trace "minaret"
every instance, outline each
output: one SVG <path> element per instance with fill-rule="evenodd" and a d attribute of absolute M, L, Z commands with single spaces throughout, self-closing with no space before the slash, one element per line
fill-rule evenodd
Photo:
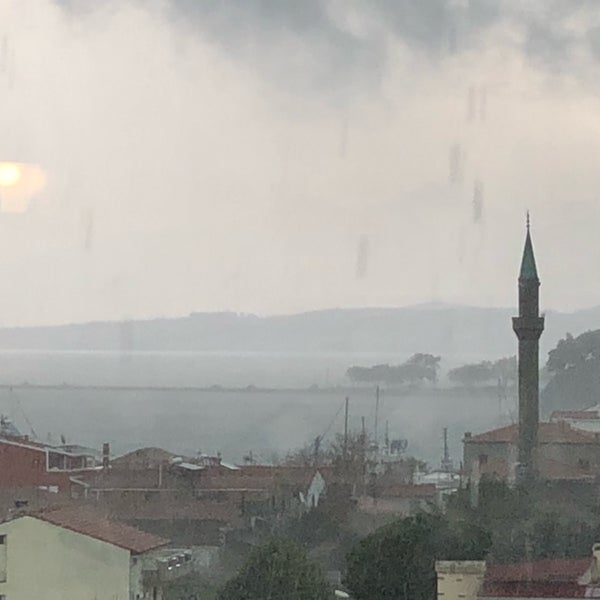
<path fill-rule="evenodd" d="M 527 231 L 518 284 L 519 294 L 519 316 L 513 319 L 513 327 L 518 339 L 518 375 L 519 421 L 518 456 L 520 474 L 522 478 L 529 479 L 535 475 L 535 452 L 539 423 L 539 340 L 544 328 L 544 318 L 539 316 L 539 281 L 530 233 L 529 212 L 527 218 Z"/>

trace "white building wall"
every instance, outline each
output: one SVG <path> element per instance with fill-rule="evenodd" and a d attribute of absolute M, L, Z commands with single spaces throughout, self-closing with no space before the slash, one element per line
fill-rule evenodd
<path fill-rule="evenodd" d="M 128 551 L 90 537 L 82 535 L 29 516 L 24 516 L 0 525 L 0 534 L 5 536 L 7 562 L 5 582 L 0 582 L 0 593 L 10 600 L 130 600 L 130 555 Z"/>
<path fill-rule="evenodd" d="M 485 562 L 481 561 L 436 561 L 435 566 L 437 578 L 437 596 L 438 600 L 477 600 L 480 591 L 482 587 L 486 568 Z"/>
<path fill-rule="evenodd" d="M 317 471 L 314 476 L 311 482 L 307 492 L 307 505 L 310 507 L 318 507 L 320 499 L 322 494 L 324 494 L 326 487 L 325 481 L 320 472 Z"/>

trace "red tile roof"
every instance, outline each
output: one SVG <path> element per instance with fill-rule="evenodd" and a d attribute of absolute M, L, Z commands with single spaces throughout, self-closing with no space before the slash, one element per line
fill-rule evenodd
<path fill-rule="evenodd" d="M 238 526 L 243 522 L 240 502 L 215 501 L 196 499 L 192 501 L 180 501 L 175 502 L 159 498 L 159 499 L 132 506 L 130 502 L 110 502 L 111 514 L 125 521 L 176 521 L 180 520 L 191 521 L 214 521 L 224 524 Z"/>
<path fill-rule="evenodd" d="M 389 498 L 431 498 L 436 496 L 436 486 L 433 484 L 398 484 L 385 487 L 380 491 L 379 496 Z"/>
<path fill-rule="evenodd" d="M 63 528 L 106 542 L 137 554 L 161 547 L 169 543 L 166 539 L 148 533 L 127 525 L 113 521 L 89 509 L 73 509 L 61 508 L 61 509 L 42 511 L 29 515 L 33 517 Z"/>
<path fill-rule="evenodd" d="M 153 447 L 147 447 L 138 449 L 113 459 L 110 465 L 114 467 L 131 468 L 149 468 L 160 463 L 167 463 L 178 455 L 161 448 Z"/>
<path fill-rule="evenodd" d="M 565 581 L 576 582 L 588 569 L 592 559 L 588 557 L 579 559 L 550 559 L 531 562 L 512 564 L 491 564 L 487 566 L 485 580 L 490 583 L 505 582 L 558 582 Z"/>
<path fill-rule="evenodd" d="M 538 440 L 540 444 L 558 444 L 562 443 L 571 444 L 587 444 L 600 443 L 600 439 L 598 439 L 594 433 L 583 431 L 573 428 L 566 422 L 558 423 L 539 423 Z M 464 438 L 465 443 L 511 443 L 516 444 L 518 439 L 518 425 L 515 424 L 496 429 L 473 436 Z"/>

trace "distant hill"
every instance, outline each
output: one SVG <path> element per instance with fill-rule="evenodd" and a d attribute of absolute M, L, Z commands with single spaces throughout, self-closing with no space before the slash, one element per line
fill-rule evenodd
<path fill-rule="evenodd" d="M 0 329 L 0 349 L 139 351 L 281 352 L 292 353 L 349 353 L 410 354 L 416 352 L 430 352 L 446 357 L 498 357 L 516 353 L 516 343 L 511 324 L 515 309 L 465 307 L 435 304 L 398 308 L 334 309 L 285 316 L 260 317 L 253 315 L 230 313 L 196 313 L 184 318 L 162 319 L 119 322 L 100 322 L 47 327 L 9 328 Z M 575 335 L 587 330 L 600 328 L 600 307 L 570 313 L 550 312 L 546 315 L 546 331 L 542 338 L 542 351 L 544 356 L 567 331 Z"/>

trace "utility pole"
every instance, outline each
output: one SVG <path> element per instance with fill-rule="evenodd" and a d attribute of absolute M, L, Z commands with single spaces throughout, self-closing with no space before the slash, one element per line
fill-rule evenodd
<path fill-rule="evenodd" d="M 448 431 L 447 427 L 444 427 L 443 430 L 444 448 L 442 466 L 443 471 L 450 471 L 450 461 L 448 445 Z"/>
<path fill-rule="evenodd" d="M 343 455 L 344 465 L 345 469 L 347 466 L 347 462 L 348 440 L 348 429 L 349 407 L 349 398 L 350 397 L 346 396 L 345 401 L 345 408 L 344 431 Z"/>
<path fill-rule="evenodd" d="M 374 429 L 374 441 L 377 446 L 378 444 L 378 415 L 379 411 L 380 393 L 380 388 L 378 384 L 376 387 L 376 402 L 375 406 Z"/>
<path fill-rule="evenodd" d="M 317 467 L 318 465 L 319 454 L 321 442 L 322 441 L 321 436 L 317 436 L 314 441 L 314 466 Z"/>

